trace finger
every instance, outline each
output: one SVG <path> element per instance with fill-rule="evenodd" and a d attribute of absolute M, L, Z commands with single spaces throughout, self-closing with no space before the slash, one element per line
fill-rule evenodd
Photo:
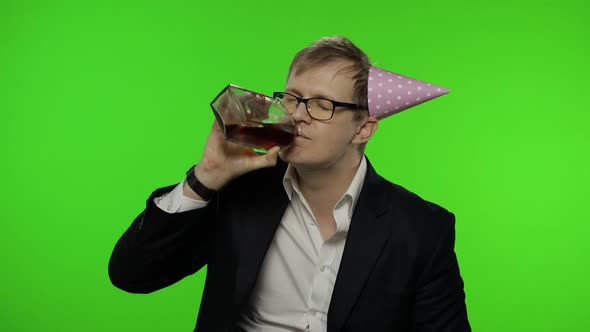
<path fill-rule="evenodd" d="M 275 146 L 269 150 L 265 156 L 268 162 L 272 163 L 273 165 L 276 164 L 276 160 L 279 152 L 280 151 L 280 147 L 279 146 Z"/>
<path fill-rule="evenodd" d="M 212 130 L 218 132 L 222 132 L 221 128 L 217 120 L 215 119 L 214 119 L 212 127 Z"/>
<path fill-rule="evenodd" d="M 207 144 L 213 146 L 211 147 L 221 148 L 225 140 L 223 132 L 217 121 L 214 121 L 214 122 L 211 128 L 211 131 L 208 138 L 207 143 Z"/>
<path fill-rule="evenodd" d="M 236 143 L 229 141 L 225 141 L 224 144 L 225 150 L 229 157 L 230 156 L 238 157 L 241 156 L 255 156 L 256 154 L 251 147 L 249 147 Z"/>
<path fill-rule="evenodd" d="M 276 165 L 278 153 L 277 155 L 277 148 L 279 147 L 275 147 L 269 151 L 269 153 L 262 155 L 258 155 L 254 157 L 248 158 L 245 165 L 247 172 L 262 168 L 271 167 Z"/>

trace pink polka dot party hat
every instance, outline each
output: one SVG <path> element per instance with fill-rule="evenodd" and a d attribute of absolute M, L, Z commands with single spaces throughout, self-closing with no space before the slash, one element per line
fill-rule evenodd
<path fill-rule="evenodd" d="M 442 95 L 449 93 L 448 89 L 402 75 L 371 66 L 368 81 L 368 104 L 369 114 L 377 119 L 381 119 L 397 113 Z"/>

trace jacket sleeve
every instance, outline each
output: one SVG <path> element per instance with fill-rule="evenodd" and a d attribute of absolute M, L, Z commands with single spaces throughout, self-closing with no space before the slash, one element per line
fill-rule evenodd
<path fill-rule="evenodd" d="M 214 198 L 205 208 L 176 213 L 169 213 L 159 208 L 154 202 L 154 197 L 158 197 L 172 190 L 176 185 L 156 189 L 146 201 L 145 209 L 138 215 L 117 242 L 111 255 L 108 267 L 108 271 L 111 282 L 118 288 L 131 293 L 149 293 L 171 285 L 202 268 L 208 261 L 212 248 L 215 229 L 215 218 L 218 200 Z"/>
<path fill-rule="evenodd" d="M 471 331 L 470 325 L 468 321 L 465 300 L 464 286 L 454 249 L 455 239 L 455 218 L 452 213 L 445 211 L 442 214 L 438 212 L 434 220 L 437 224 L 437 233 L 433 239 L 433 249 L 426 262 L 425 268 L 418 279 L 413 312 L 413 332 L 430 332 L 439 331 L 458 332 Z"/>

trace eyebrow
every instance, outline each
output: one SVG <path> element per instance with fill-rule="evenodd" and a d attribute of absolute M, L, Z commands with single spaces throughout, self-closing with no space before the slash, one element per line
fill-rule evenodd
<path fill-rule="evenodd" d="M 286 89 L 285 93 L 286 92 L 289 93 L 293 93 L 300 96 L 304 95 L 300 92 L 300 91 L 295 88 L 289 88 L 291 89 Z M 317 95 L 309 98 L 322 98 L 331 100 L 335 100 L 335 99 L 325 95 L 321 94 Z"/>

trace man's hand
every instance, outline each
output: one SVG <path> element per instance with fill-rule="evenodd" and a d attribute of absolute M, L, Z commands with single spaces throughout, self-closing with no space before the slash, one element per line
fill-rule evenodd
<path fill-rule="evenodd" d="M 276 146 L 271 149 L 264 155 L 258 155 L 250 148 L 226 141 L 220 127 L 215 120 L 205 146 L 201 160 L 193 170 L 196 176 L 202 184 L 211 189 L 218 190 L 231 180 L 246 173 L 262 168 L 276 165 L 280 147 Z M 198 196 L 186 185 L 184 191 L 189 197 L 198 198 Z"/>

